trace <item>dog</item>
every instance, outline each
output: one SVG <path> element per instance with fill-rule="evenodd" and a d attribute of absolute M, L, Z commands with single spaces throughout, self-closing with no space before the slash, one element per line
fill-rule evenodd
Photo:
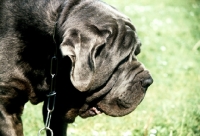
<path fill-rule="evenodd" d="M 66 136 L 67 124 L 73 122 L 77 116 L 84 118 L 91 117 L 101 113 L 114 117 L 125 116 L 134 110 L 144 98 L 147 88 L 152 84 L 153 80 L 149 72 L 142 63 L 138 61 L 136 57 L 140 52 L 141 43 L 137 36 L 136 29 L 129 18 L 121 13 L 113 7 L 99 0 L 1 0 L 0 3 L 0 136 L 23 136 L 23 127 L 21 117 L 25 103 L 29 101 L 33 104 L 44 102 L 43 110 L 44 122 L 46 121 L 48 100 L 47 96 L 51 89 L 52 72 L 52 68 L 57 67 L 56 77 L 54 82 L 56 94 L 55 108 L 52 114 L 51 122 L 49 127 L 53 130 L 54 135 L 59 136 Z M 56 56 L 56 64 L 51 64 L 53 56 Z M 51 135 L 48 131 L 46 135 Z"/>

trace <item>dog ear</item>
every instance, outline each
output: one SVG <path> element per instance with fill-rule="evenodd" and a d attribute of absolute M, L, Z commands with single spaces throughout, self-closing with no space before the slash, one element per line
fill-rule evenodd
<path fill-rule="evenodd" d="M 87 42 L 94 38 L 95 39 L 96 39 L 93 35 L 93 37 L 89 39 L 89 37 L 83 34 L 85 33 L 80 31 L 84 30 L 87 31 L 86 28 L 78 28 L 80 29 L 75 28 L 71 28 L 67 30 L 66 30 L 63 36 L 64 37 L 63 41 L 60 46 L 60 49 L 63 56 L 67 56 L 71 59 L 72 63 L 71 71 L 70 76 L 71 81 L 75 88 L 76 88 L 80 91 L 87 91 L 88 89 L 87 87 L 91 80 L 93 74 L 93 70 L 89 59 L 91 51 L 91 43 Z M 88 33 L 90 32 L 86 32 L 89 34 L 87 35 L 92 35 Z"/>

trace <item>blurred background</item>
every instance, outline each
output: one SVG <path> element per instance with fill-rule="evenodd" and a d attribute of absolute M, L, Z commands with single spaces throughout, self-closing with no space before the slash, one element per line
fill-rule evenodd
<path fill-rule="evenodd" d="M 200 0 L 166 0 L 162 1 L 158 0 L 103 0 L 107 3 L 115 7 L 120 11 L 130 17 L 137 30 L 138 35 L 142 42 L 142 51 L 138 56 L 139 61 L 141 61 L 151 73 L 154 79 L 154 83 L 148 90 L 145 98 L 135 111 L 125 117 L 115 118 L 102 115 L 86 119 L 82 119 L 78 117 L 74 123 L 69 125 L 68 132 L 68 136 L 200 136 Z M 41 104 L 34 106 L 27 102 L 23 117 L 25 136 L 33 136 L 37 135 L 37 131 L 43 126 L 41 112 Z"/>

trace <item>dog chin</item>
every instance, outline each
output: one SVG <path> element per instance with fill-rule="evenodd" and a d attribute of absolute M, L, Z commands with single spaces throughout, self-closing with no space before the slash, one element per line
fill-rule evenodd
<path fill-rule="evenodd" d="M 79 111 L 79 116 L 81 116 L 83 118 L 91 117 L 104 113 L 107 115 L 115 117 L 125 116 L 131 112 L 136 109 L 136 108 L 140 103 L 143 99 L 145 95 L 145 88 L 141 87 L 140 82 L 137 83 L 131 87 L 133 89 L 134 87 L 134 90 L 129 90 L 131 89 L 125 90 L 124 90 L 126 87 L 122 90 L 110 90 L 105 96 L 101 96 L 104 98 L 100 98 L 93 101 L 93 102 L 89 104 L 85 104 Z M 117 92 L 121 92 L 122 91 L 122 93 L 116 95 Z"/>

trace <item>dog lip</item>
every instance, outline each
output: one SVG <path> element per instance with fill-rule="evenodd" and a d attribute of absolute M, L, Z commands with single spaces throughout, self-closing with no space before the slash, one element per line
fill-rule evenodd
<path fill-rule="evenodd" d="M 117 90 L 125 89 L 124 91 L 128 92 L 124 94 L 126 95 L 122 95 L 123 93 L 123 91 L 118 91 L 118 92 L 122 92 L 118 94 L 119 95 L 114 95 L 117 94 L 116 90 L 113 88 L 114 90 L 112 91 L 111 89 L 111 93 L 107 95 L 100 101 L 97 104 L 103 112 L 107 115 L 117 117 L 126 115 L 135 110 L 138 105 L 142 102 L 144 98 L 148 87 L 150 83 L 153 83 L 153 80 L 150 75 L 148 71 L 143 69 L 144 70 L 137 71 L 137 73 L 132 80 L 130 80 L 128 81 L 132 84 L 131 87 L 135 85 L 136 89 L 132 88 L 135 90 L 130 91 L 125 91 L 128 90 L 129 84 L 127 84 L 126 88 L 123 87 L 123 83 L 122 86 Z M 143 82 L 148 82 L 142 85 L 141 78 Z M 131 73 L 129 72 L 126 73 L 129 74 Z M 125 76 L 129 77 L 127 75 Z M 122 96 L 121 97 L 121 98 L 118 97 Z M 131 100 L 128 100 L 129 98 Z M 112 105 L 112 106 L 110 105 L 111 103 Z M 148 81 L 145 81 L 146 80 Z M 127 98 L 128 96 L 128 99 Z M 119 100 L 121 101 L 118 101 Z"/>
<path fill-rule="evenodd" d="M 83 118 L 91 117 L 104 113 L 104 111 L 100 108 L 98 107 L 100 106 L 94 105 L 96 106 L 92 106 L 88 108 L 84 111 L 80 111 L 82 112 L 79 111 L 79 117 L 80 116 Z"/>

